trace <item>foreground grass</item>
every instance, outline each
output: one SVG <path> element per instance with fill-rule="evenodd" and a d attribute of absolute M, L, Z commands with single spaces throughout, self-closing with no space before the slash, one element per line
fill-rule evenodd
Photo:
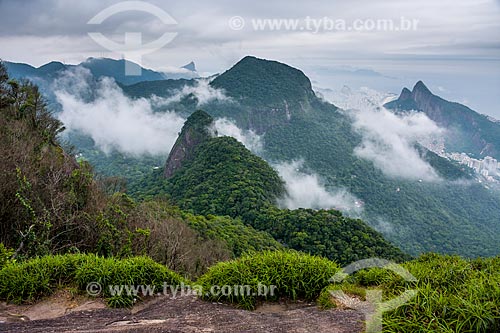
<path fill-rule="evenodd" d="M 419 280 L 416 282 L 406 282 L 399 276 L 387 270 L 377 269 L 364 270 L 357 273 L 341 284 L 329 286 L 323 291 L 318 300 L 321 306 L 326 308 L 335 306 L 335 302 L 329 295 L 330 290 L 340 289 L 349 294 L 363 297 L 362 290 L 372 288 L 382 289 L 386 300 L 393 299 L 408 289 L 414 289 L 418 291 L 417 295 L 404 305 L 392 311 L 383 314 L 383 332 L 500 332 L 500 257 L 494 258 L 469 260 L 454 256 L 444 256 L 432 254 L 427 254 L 413 261 L 408 262 L 402 265 Z"/>
<path fill-rule="evenodd" d="M 206 300 L 232 302 L 246 309 L 254 309 L 257 301 L 262 300 L 276 300 L 282 297 L 293 299 L 315 300 L 323 288 L 328 285 L 328 281 L 339 269 L 335 263 L 327 259 L 294 251 L 266 251 L 244 256 L 232 261 L 219 263 L 211 267 L 208 272 L 199 278 L 197 282 L 206 292 L 215 286 L 250 286 L 249 293 L 231 293 L 226 295 L 214 293 L 203 293 L 202 298 Z M 263 291 L 263 286 L 268 287 L 268 294 L 258 294 Z M 274 285 L 273 294 L 269 292 Z"/>
<path fill-rule="evenodd" d="M 15 262 L 7 263 L 0 271 L 0 299 L 16 303 L 31 303 L 43 297 L 53 294 L 58 288 L 67 287 L 75 287 L 80 291 L 85 291 L 89 283 L 98 283 L 102 288 L 100 295 L 106 299 L 109 306 L 114 307 L 126 307 L 134 304 L 134 295 L 112 295 L 109 285 L 151 285 L 158 289 L 163 288 L 164 283 L 175 285 L 186 282 L 181 276 L 169 270 L 163 265 L 157 263 L 147 257 L 134 257 L 126 259 L 105 258 L 90 254 L 67 254 L 39 257 L 19 263 Z"/>
<path fill-rule="evenodd" d="M 324 308 L 335 306 L 335 302 L 328 291 L 341 289 L 346 293 L 364 299 L 366 290 L 371 288 L 382 289 L 385 300 L 393 299 L 409 289 L 418 291 L 416 297 L 394 310 L 383 314 L 383 332 L 500 332 L 500 257 L 494 258 L 469 260 L 454 256 L 444 256 L 432 254 L 424 255 L 403 265 L 419 281 L 408 282 L 391 271 L 378 268 L 360 271 L 348 277 L 341 283 L 332 285 L 329 281 L 339 270 L 338 265 L 326 259 L 294 251 L 266 251 L 246 255 L 237 259 L 212 266 L 197 282 L 203 292 L 201 296 L 204 300 L 230 302 L 246 309 L 254 309 L 258 301 L 273 301 L 283 298 L 316 301 Z M 18 303 L 34 302 L 42 297 L 50 295 L 62 287 L 72 287 L 84 292 L 89 283 L 96 282 L 103 286 L 102 295 L 112 307 L 132 306 L 135 296 L 113 296 L 107 285 L 151 285 L 163 290 L 163 282 L 171 285 L 188 284 L 181 276 L 146 257 L 135 257 L 126 259 L 104 258 L 90 254 L 69 254 L 42 257 L 20 262 L 7 262 L 0 270 L 0 299 Z M 207 293 L 211 288 L 223 286 L 249 286 L 243 293 Z M 275 286 L 272 292 L 258 295 L 260 286 Z"/>

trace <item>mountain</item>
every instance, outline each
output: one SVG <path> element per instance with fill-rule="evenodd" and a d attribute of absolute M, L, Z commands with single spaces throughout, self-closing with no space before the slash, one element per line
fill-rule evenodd
<path fill-rule="evenodd" d="M 235 120 L 245 128 L 254 130 L 257 134 L 262 134 L 272 127 L 279 126 L 289 122 L 293 119 L 306 116 L 311 110 L 322 107 L 323 102 L 318 99 L 312 89 L 311 80 L 301 71 L 279 62 L 260 59 L 252 56 L 246 56 L 231 68 L 214 79 L 210 84 L 214 88 L 224 90 L 238 105 L 233 105 L 225 103 L 217 103 L 212 107 L 205 108 L 215 117 L 229 117 Z"/>
<path fill-rule="evenodd" d="M 279 176 L 265 161 L 254 155 L 239 142 L 230 137 L 214 137 L 213 129 L 213 118 L 203 111 L 197 110 L 186 121 L 181 132 L 168 157 L 164 171 L 164 175 L 170 182 L 169 192 L 173 199 L 181 208 L 194 211 L 199 214 L 228 215 L 234 217 L 246 215 L 261 207 L 275 203 L 278 198 L 284 194 L 284 186 Z"/>
<path fill-rule="evenodd" d="M 191 62 L 181 67 L 182 68 L 186 69 L 190 71 L 195 72 L 197 71 L 196 68 L 195 64 L 192 60 Z"/>
<path fill-rule="evenodd" d="M 123 59 L 118 60 L 107 58 L 89 58 L 77 65 L 70 65 L 53 61 L 37 68 L 27 64 L 10 62 L 6 61 L 4 62 L 10 77 L 17 79 L 26 78 L 31 79 L 38 83 L 41 81 L 47 81 L 44 83 L 49 83 L 60 75 L 65 70 L 77 67 L 87 68 L 92 74 L 97 79 L 105 76 L 114 78 L 115 81 L 123 85 L 130 85 L 145 81 L 155 81 L 168 79 L 171 77 L 177 79 L 186 77 L 189 79 L 197 76 L 194 61 L 182 67 L 182 68 L 192 72 L 184 75 L 181 73 L 163 73 L 144 68 L 133 62 Z M 125 69 L 126 65 L 140 69 L 140 75 L 125 75 Z"/>
<path fill-rule="evenodd" d="M 189 161 L 193 156 L 196 148 L 202 143 L 207 141 L 212 137 L 212 133 L 210 133 L 210 128 L 213 124 L 213 118 L 204 112 L 200 110 L 193 113 L 186 121 L 179 136 L 174 145 L 168 157 L 165 167 L 164 174 L 166 178 L 172 177 L 176 171 L 180 169 L 186 161 Z"/>
<path fill-rule="evenodd" d="M 363 144 L 363 133 L 354 127 L 352 115 L 317 96 L 313 90 L 309 78 L 301 71 L 281 63 L 253 57 L 245 57 L 225 72 L 216 77 L 210 84 L 214 88 L 222 90 L 229 97 L 228 101 L 214 100 L 203 104 L 204 111 L 215 118 L 227 118 L 233 120 L 240 128 L 251 130 L 260 135 L 263 143 L 261 157 L 271 162 L 302 160 L 304 169 L 315 173 L 323 182 L 327 190 L 336 191 L 343 188 L 364 203 L 361 218 L 406 252 L 416 254 L 429 251 L 462 255 L 471 257 L 496 255 L 500 253 L 497 240 L 500 236 L 500 201 L 496 192 L 472 181 L 468 172 L 462 167 L 420 146 L 415 146 L 413 151 L 434 168 L 439 181 L 422 181 L 387 175 L 370 160 L 359 157 L 354 151 Z M 197 110 L 198 104 L 195 96 L 189 96 L 168 107 L 186 117 Z M 164 81 L 140 83 L 141 88 L 133 91 L 134 97 L 148 97 L 154 89 L 174 84 Z M 166 193 L 158 189 L 147 193 Z"/>
<path fill-rule="evenodd" d="M 14 79 L 18 79 L 30 77 L 35 75 L 37 68 L 34 67 L 28 64 L 23 63 L 19 63 L 4 61 L 3 63 L 6 68 L 10 78 Z"/>
<path fill-rule="evenodd" d="M 482 158 L 486 156 L 491 156 L 496 158 L 500 158 L 500 124 L 491 120 L 487 116 L 480 114 L 461 104 L 453 102 L 450 102 L 435 95 L 428 89 L 422 81 L 417 82 L 412 90 L 405 88 L 402 91 L 399 98 L 384 105 L 386 108 L 391 109 L 397 112 L 406 112 L 413 111 L 423 112 L 440 126 L 447 129 L 448 133 L 446 137 L 445 147 L 448 152 L 464 152 L 476 158 Z"/>
<path fill-rule="evenodd" d="M 30 257 L 71 252 L 85 252 L 107 257 L 116 256 L 148 255 L 164 265 L 174 267 L 185 275 L 202 273 L 212 262 L 232 258 L 251 251 L 279 249 L 283 246 L 266 232 L 258 231 L 239 220 L 221 216 L 200 216 L 185 212 L 163 200 L 159 201 L 149 200 L 136 202 L 122 192 L 123 182 L 116 178 L 95 177 L 91 166 L 85 161 L 78 161 L 58 143 L 58 134 L 63 130 L 62 123 L 54 117 L 43 102 L 39 89 L 30 82 L 17 82 L 9 78 L 3 65 L 0 63 L 0 187 L 0 272 L 11 258 L 22 263 Z"/>
<path fill-rule="evenodd" d="M 161 97 L 170 97 L 180 90 L 185 86 L 192 86 L 197 82 L 193 79 L 187 79 L 181 78 L 179 79 L 170 79 L 154 81 L 145 81 L 126 86 L 122 86 L 122 90 L 128 95 L 135 98 L 140 97 L 149 97 L 155 95 Z"/>
<path fill-rule="evenodd" d="M 144 81 L 152 81 L 165 79 L 167 78 L 164 74 L 148 69 L 144 68 L 137 64 L 124 59 L 117 60 L 106 58 L 89 58 L 78 65 L 90 70 L 95 78 L 99 78 L 105 76 L 114 78 L 118 82 L 125 85 L 128 85 Z M 140 68 L 140 75 L 126 75 L 125 70 L 125 66 L 128 66 Z"/>
<path fill-rule="evenodd" d="M 143 193 L 154 191 L 158 193 L 165 192 L 173 202 L 183 209 L 197 214 L 208 215 L 221 215 L 239 219 L 251 227 L 269 233 L 287 247 L 310 253 L 324 256 L 343 264 L 364 258 L 376 256 L 398 260 L 409 257 L 385 240 L 382 235 L 361 221 L 345 217 L 339 211 L 303 209 L 294 210 L 280 209 L 275 206 L 278 198 L 285 196 L 284 183 L 276 172 L 263 160 L 246 149 L 240 142 L 230 137 L 216 137 L 211 129 L 213 119 L 205 112 L 198 110 L 188 118 L 178 139 L 167 160 L 164 174 L 168 178 L 148 177 L 137 181 Z"/>
<path fill-rule="evenodd" d="M 312 89 L 310 80 L 299 70 L 282 63 L 251 57 L 246 57 L 209 83 L 214 88 L 221 89 L 230 98 L 226 101 L 214 100 L 204 103 L 203 110 L 214 118 L 224 117 L 232 120 L 242 129 L 249 129 L 260 135 L 263 146 L 260 157 L 271 163 L 298 160 L 304 160 L 303 169 L 317 175 L 329 191 L 345 190 L 364 203 L 361 218 L 372 227 L 383 233 L 384 237 L 408 253 L 417 254 L 428 251 L 463 255 L 472 257 L 498 255 L 500 251 L 497 240 L 500 236 L 500 205 L 497 192 L 471 180 L 462 167 L 421 147 L 415 147 L 415 151 L 434 168 L 440 180 L 435 182 L 412 180 L 387 175 L 370 160 L 359 157 L 354 151 L 363 144 L 363 134 L 353 126 L 353 119 L 349 113 L 319 98 Z M 195 84 L 194 80 L 162 80 L 141 82 L 122 89 L 132 97 L 150 97 L 152 93 L 170 96 L 185 85 Z M 100 172 L 106 171 L 107 162 L 113 170 L 106 175 L 121 175 L 131 179 L 138 178 L 137 166 L 142 164 L 149 168 L 145 157 L 138 159 L 111 156 L 98 165 Z M 170 105 L 169 109 L 187 117 L 199 108 L 196 97 L 192 95 Z M 148 196 L 159 195 L 171 195 L 168 186 L 147 189 L 133 180 L 128 186 L 130 192 Z M 169 183 L 172 178 L 165 180 L 162 171 L 150 176 L 150 182 Z M 233 144 L 225 141 L 224 146 L 235 148 Z M 151 165 L 159 165 L 158 157 Z M 403 92 L 408 96 L 412 93 L 408 89 Z"/>
<path fill-rule="evenodd" d="M 252 56 L 246 56 L 230 69 L 219 76 L 212 81 L 211 85 L 216 88 L 223 88 L 230 95 L 239 101 L 257 105 L 265 105 L 279 107 L 283 107 L 285 104 L 305 102 L 310 98 L 316 96 L 312 90 L 311 82 L 303 72 L 287 65 L 274 61 L 265 61 Z"/>
<path fill-rule="evenodd" d="M 239 127 L 252 130 L 261 135 L 264 143 L 262 157 L 269 161 L 304 160 L 304 169 L 314 171 L 324 182 L 327 189 L 346 189 L 357 198 L 364 202 L 362 217 L 366 222 L 383 233 L 385 237 L 412 255 L 428 251 L 458 254 L 466 256 L 495 255 L 500 253 L 497 240 L 500 236 L 500 201 L 497 193 L 478 183 L 454 180 L 470 178 L 468 173 L 451 161 L 431 153 L 424 148 L 414 150 L 432 166 L 442 181 L 425 182 L 386 175 L 369 160 L 356 156 L 355 149 L 363 144 L 362 134 L 355 128 L 350 114 L 316 96 L 310 85 L 310 80 L 300 71 L 282 63 L 251 57 L 245 57 L 230 69 L 213 80 L 211 84 L 214 88 L 223 89 L 233 102 L 229 103 L 214 101 L 203 106 L 205 111 L 214 117 L 225 117 L 234 120 Z M 197 106 L 186 104 L 176 109 L 184 113 Z"/>
<path fill-rule="evenodd" d="M 29 65 L 20 63 L 4 62 L 10 76 L 17 79 L 24 78 L 50 81 L 54 79 L 64 71 L 73 68 L 80 66 L 89 69 L 95 78 L 106 76 L 114 78 L 118 82 L 126 85 L 144 81 L 149 81 L 167 79 L 164 74 L 147 69 L 141 67 L 137 64 L 123 59 L 119 60 L 104 58 L 90 58 L 77 65 L 69 65 L 58 62 L 51 62 L 37 68 Z M 141 75 L 133 76 L 125 75 L 125 64 L 140 67 L 141 71 Z"/>

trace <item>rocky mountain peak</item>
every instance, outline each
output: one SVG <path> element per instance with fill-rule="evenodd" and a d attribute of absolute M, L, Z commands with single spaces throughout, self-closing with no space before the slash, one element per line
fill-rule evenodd
<path fill-rule="evenodd" d="M 191 61 L 191 62 L 181 67 L 183 68 L 191 71 L 196 72 L 196 66 L 194 62 L 195 61 Z"/>
<path fill-rule="evenodd" d="M 407 100 L 411 98 L 412 98 L 412 93 L 407 87 L 403 88 L 401 93 L 399 97 L 399 100 Z"/>
<path fill-rule="evenodd" d="M 424 99 L 428 99 L 434 95 L 432 93 L 422 81 L 418 81 L 415 85 L 412 91 L 412 96 L 414 100 L 418 102 L 419 100 Z"/>
<path fill-rule="evenodd" d="M 190 159 L 193 155 L 195 149 L 200 144 L 211 138 L 214 134 L 212 130 L 213 118 L 205 112 L 200 109 L 192 114 L 186 121 L 167 159 L 164 172 L 164 176 L 168 178 L 172 177 L 176 171 L 180 169 L 185 161 Z"/>

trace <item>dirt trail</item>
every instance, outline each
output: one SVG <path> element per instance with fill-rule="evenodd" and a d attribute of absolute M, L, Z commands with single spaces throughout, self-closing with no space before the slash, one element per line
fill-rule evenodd
<path fill-rule="evenodd" d="M 255 311 L 246 311 L 223 304 L 204 302 L 193 296 L 185 296 L 174 298 L 167 296 L 159 297 L 144 303 L 133 309 L 106 309 L 100 301 L 81 300 L 68 309 L 62 310 L 67 305 L 63 294 L 62 300 L 55 301 L 51 298 L 31 307 L 10 308 L 4 304 L 4 310 L 0 309 L 0 320 L 4 321 L 0 326 L 1 332 L 121 332 L 163 332 L 182 333 L 221 332 L 271 332 L 304 333 L 308 332 L 321 333 L 357 333 L 363 331 L 363 317 L 361 313 L 351 310 L 333 310 L 321 311 L 313 304 L 304 303 L 282 304 L 265 304 Z M 15 317 L 13 310 L 28 317 L 30 312 L 35 317 L 29 318 Z M 44 307 L 47 311 L 46 318 L 35 320 L 37 312 L 41 318 Z"/>

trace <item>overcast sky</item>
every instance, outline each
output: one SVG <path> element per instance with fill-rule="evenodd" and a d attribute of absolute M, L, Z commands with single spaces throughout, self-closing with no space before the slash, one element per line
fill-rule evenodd
<path fill-rule="evenodd" d="M 305 1 L 190 1 L 149 1 L 170 15 L 178 24 L 166 25 L 153 15 L 137 11 L 116 14 L 97 27 L 86 23 L 103 9 L 121 1 L 109 0 L 65 1 L 61 0 L 0 0 L 0 58 L 11 61 L 24 62 L 37 66 L 53 60 L 69 63 L 78 63 L 91 56 L 121 58 L 121 53 L 108 51 L 88 36 L 88 32 L 99 32 L 118 42 L 123 41 L 125 32 L 140 32 L 144 42 L 153 41 L 166 32 L 177 33 L 176 37 L 161 49 L 143 57 L 142 66 L 160 70 L 173 66 L 180 66 L 194 59 L 200 72 L 211 73 L 223 71 L 247 54 L 282 61 L 302 69 L 319 85 L 336 87 L 344 83 L 355 85 L 370 85 L 375 88 L 398 92 L 402 86 L 414 84 L 415 80 L 424 79 L 431 89 L 444 97 L 466 103 L 482 112 L 500 117 L 500 66 L 500 0 L 429 0 L 409 1 L 397 0 Z M 344 19 L 349 26 L 357 19 L 393 19 L 396 26 L 402 18 L 419 21 L 414 31 L 397 31 L 328 31 L 323 24 L 318 31 L 311 31 L 303 27 L 306 16 L 321 25 L 325 16 L 332 20 Z M 274 31 L 253 29 L 253 19 L 298 19 L 303 29 Z M 240 30 L 231 29 L 235 15 L 246 21 Z M 358 69 L 370 69 L 371 73 L 349 73 Z"/>

